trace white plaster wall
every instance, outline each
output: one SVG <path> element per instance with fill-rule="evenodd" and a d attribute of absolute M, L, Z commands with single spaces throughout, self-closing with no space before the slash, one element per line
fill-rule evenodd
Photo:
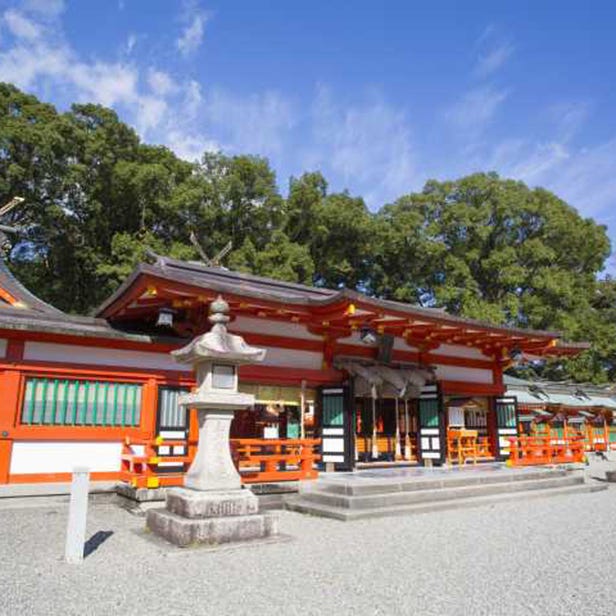
<path fill-rule="evenodd" d="M 0 339 L 0 357 L 5 357 L 6 353 L 7 344 L 7 340 L 5 339 Z"/>
<path fill-rule="evenodd" d="M 77 466 L 88 467 L 91 472 L 115 472 L 120 470 L 122 443 L 118 442 L 14 442 L 12 449 L 10 474 L 61 473 L 72 472 L 73 468 Z"/>
<path fill-rule="evenodd" d="M 394 350 L 406 351 L 417 352 L 418 348 L 408 345 L 404 339 L 405 338 L 397 337 L 394 340 Z"/>
<path fill-rule="evenodd" d="M 310 351 L 305 351 L 272 347 L 263 347 L 267 350 L 265 358 L 260 364 L 270 366 L 275 366 L 310 369 L 321 370 L 323 362 L 323 357 L 322 353 Z"/>
<path fill-rule="evenodd" d="M 255 333 L 267 335 L 285 336 L 304 339 L 315 340 L 320 340 L 320 337 L 309 332 L 304 325 L 282 321 L 274 321 L 261 318 L 256 318 L 241 316 L 237 316 L 229 326 L 230 331 L 241 333 Z"/>
<path fill-rule="evenodd" d="M 168 353 L 160 353 L 92 347 L 36 342 L 25 342 L 24 359 L 29 360 L 112 366 L 179 371 L 186 371 L 186 367 L 174 361 Z"/>
<path fill-rule="evenodd" d="M 439 347 L 432 353 L 449 356 L 473 359 L 479 359 L 488 360 L 491 359 L 482 353 L 482 352 L 475 348 L 458 345 L 450 345 L 444 344 Z"/>
<path fill-rule="evenodd" d="M 492 384 L 493 382 L 493 373 L 491 370 L 453 366 L 436 365 L 436 375 L 438 380 L 449 380 L 471 382 L 475 383 Z"/>
<path fill-rule="evenodd" d="M 350 336 L 343 338 L 338 339 L 337 342 L 344 344 L 356 344 L 361 345 L 360 334 L 357 330 L 350 335 Z"/>
<path fill-rule="evenodd" d="M 402 337 L 394 337 L 394 349 L 396 350 L 416 352 L 418 348 L 408 345 Z M 351 336 L 339 339 L 338 342 L 342 344 L 351 344 L 356 345 L 363 346 L 360 337 L 360 331 L 354 331 Z"/>

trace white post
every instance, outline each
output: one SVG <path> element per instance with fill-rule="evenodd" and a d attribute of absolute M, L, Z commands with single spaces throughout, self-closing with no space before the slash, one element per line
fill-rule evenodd
<path fill-rule="evenodd" d="M 305 439 L 305 430 L 304 426 L 305 416 L 306 394 L 306 381 L 302 379 L 301 383 L 300 396 L 300 439 Z"/>
<path fill-rule="evenodd" d="M 401 450 L 400 434 L 399 415 L 399 399 L 396 394 L 395 403 L 396 424 L 395 447 L 395 451 L 394 458 L 397 462 L 397 460 L 401 459 L 402 455 Z"/>
<path fill-rule="evenodd" d="M 371 388 L 372 400 L 372 419 L 373 425 L 371 451 L 373 461 L 374 460 L 377 460 L 379 456 L 377 437 L 376 414 L 376 402 L 377 394 L 376 385 L 373 384 Z"/>
<path fill-rule="evenodd" d="M 83 559 L 85 540 L 88 502 L 89 468 L 73 468 L 68 522 L 65 549 L 65 562 L 72 564 L 81 564 Z"/>

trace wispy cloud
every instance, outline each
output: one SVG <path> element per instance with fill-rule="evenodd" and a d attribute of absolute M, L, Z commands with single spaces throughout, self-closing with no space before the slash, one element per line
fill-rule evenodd
<path fill-rule="evenodd" d="M 576 135 L 584 123 L 589 117 L 592 106 L 590 102 L 586 101 L 564 101 L 550 105 L 547 110 L 547 119 L 554 128 L 559 140 L 563 142 L 568 142 Z"/>
<path fill-rule="evenodd" d="M 509 58 L 513 52 L 513 47 L 506 43 L 505 43 L 479 56 L 476 66 L 475 71 L 478 76 L 486 77 L 498 70 Z"/>
<path fill-rule="evenodd" d="M 22 6 L 25 11 L 35 13 L 41 16 L 51 18 L 56 17 L 63 13 L 66 7 L 64 0 L 24 0 Z"/>
<path fill-rule="evenodd" d="M 344 183 L 340 188 L 347 187 L 362 194 L 370 205 L 380 205 L 383 200 L 390 200 L 417 186 L 418 175 L 415 166 L 408 119 L 403 111 L 396 108 L 377 96 L 365 103 L 348 105 L 338 101 L 326 87 L 319 86 L 314 104 L 311 121 L 312 127 L 312 144 L 304 154 L 303 162 L 306 167 L 318 167 L 339 178 L 338 183 Z"/>
<path fill-rule="evenodd" d="M 204 36 L 205 30 L 205 26 L 208 20 L 208 14 L 200 8 L 199 4 L 194 2 L 188 2 L 185 6 L 182 16 L 182 21 L 184 25 L 181 35 L 177 38 L 176 43 L 178 49 L 182 55 L 187 56 L 191 55 L 201 46 Z"/>
<path fill-rule="evenodd" d="M 475 46 L 477 56 L 475 66 L 473 70 L 474 75 L 480 78 L 487 78 L 497 71 L 507 62 L 514 52 L 514 46 L 508 38 L 502 35 L 494 25 L 489 25 L 483 32 L 477 40 Z"/>
<path fill-rule="evenodd" d="M 169 97 L 175 93 L 175 84 L 167 74 L 159 71 L 151 71 L 146 79 L 137 65 L 126 61 L 106 61 L 95 59 L 89 62 L 81 58 L 64 39 L 59 23 L 48 21 L 50 13 L 42 15 L 38 20 L 32 12 L 27 19 L 20 11 L 12 9 L 4 13 L 3 20 L 12 35 L 12 40 L 0 48 L 0 79 L 13 83 L 21 88 L 37 92 L 53 89 L 62 93 L 68 101 L 95 102 L 124 111 L 128 118 L 145 137 L 153 129 L 158 129 L 169 121 Z M 144 80 L 148 87 L 143 87 Z"/>
<path fill-rule="evenodd" d="M 509 95 L 509 91 L 505 89 L 497 89 L 491 86 L 481 86 L 468 91 L 445 111 L 445 117 L 452 127 L 464 133 L 474 133 L 481 132 L 493 119 L 501 106 Z"/>
<path fill-rule="evenodd" d="M 181 157 L 191 160 L 200 158 L 204 151 L 222 149 L 230 153 L 251 153 L 269 157 L 274 168 L 284 174 L 296 174 L 308 169 L 321 169 L 335 190 L 346 188 L 365 197 L 370 207 L 377 207 L 423 185 L 428 167 L 434 177 L 448 177 L 478 170 L 490 170 L 553 190 L 585 214 L 615 225 L 616 165 L 616 135 L 610 134 L 597 143 L 583 143 L 581 129 L 591 118 L 592 100 L 545 101 L 537 110 L 539 130 L 533 133 L 508 127 L 504 110 L 514 106 L 516 92 L 502 70 L 513 53 L 513 46 L 493 28 L 487 28 L 473 52 L 475 64 L 468 69 L 468 87 L 445 109 L 436 110 L 434 123 L 429 127 L 430 139 L 438 142 L 438 152 L 432 156 L 416 146 L 422 136 L 404 106 L 391 103 L 384 93 L 350 95 L 321 86 L 304 101 L 281 90 L 237 91 L 198 81 L 165 63 L 165 56 L 148 56 L 146 34 L 132 34 L 124 45 L 104 57 L 86 57 L 76 51 L 64 35 L 61 19 L 64 3 L 27 0 L 0 13 L 2 36 L 0 43 L 0 78 L 63 106 L 73 101 L 96 102 L 117 109 L 123 120 L 134 126 L 146 141 L 168 145 Z M 186 40 L 185 55 L 193 53 L 203 39 L 207 16 L 195 3 L 187 5 L 181 39 L 190 31 L 196 17 L 202 15 L 201 25 Z"/>
<path fill-rule="evenodd" d="M 127 38 L 124 51 L 127 55 L 130 55 L 133 51 L 136 45 L 138 40 L 138 36 L 136 34 L 132 33 L 127 37 Z"/>
<path fill-rule="evenodd" d="M 286 138 L 295 121 L 295 117 L 290 101 L 279 93 L 272 91 L 244 96 L 239 96 L 219 88 L 212 88 L 204 101 L 204 113 L 213 126 L 220 126 L 226 149 L 233 151 L 253 152 L 269 156 L 281 153 Z"/>
<path fill-rule="evenodd" d="M 33 41 L 37 39 L 41 36 L 42 28 L 33 21 L 29 19 L 23 14 L 17 10 L 13 9 L 10 9 L 4 12 L 3 21 L 11 34 L 18 38 Z"/>
<path fill-rule="evenodd" d="M 174 81 L 168 73 L 151 68 L 148 71 L 147 80 L 150 87 L 153 92 L 158 95 L 163 96 L 173 92 L 177 87 Z"/>

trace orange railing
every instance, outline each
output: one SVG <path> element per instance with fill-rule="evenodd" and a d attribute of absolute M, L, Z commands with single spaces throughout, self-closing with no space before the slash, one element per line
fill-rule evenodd
<path fill-rule="evenodd" d="M 521 436 L 508 439 L 510 443 L 509 465 L 514 466 L 572 463 L 585 461 L 585 443 L 583 437 L 571 437 L 561 442 L 556 441 L 548 437 Z"/>
<path fill-rule="evenodd" d="M 320 445 L 320 439 L 232 439 L 231 444 L 234 460 L 245 483 L 254 483 L 272 481 L 287 481 L 307 479 L 313 479 L 318 476 L 318 472 L 315 468 L 315 463 L 320 457 L 317 452 Z"/>
<path fill-rule="evenodd" d="M 232 456 L 244 483 L 255 483 L 289 481 L 317 478 L 318 473 L 314 463 L 321 457 L 317 454 L 321 439 L 231 439 Z M 136 488 L 156 488 L 164 486 L 182 486 L 184 481 L 184 472 L 188 469 L 196 451 L 196 441 L 175 441 L 158 438 L 152 440 L 134 439 L 127 437 L 124 442 L 121 458 L 121 480 Z M 187 455 L 160 455 L 158 447 L 188 447 Z M 161 463 L 176 464 L 183 469 L 179 472 L 166 472 Z"/>
<path fill-rule="evenodd" d="M 479 436 L 477 430 L 454 427 L 448 427 L 447 432 L 447 461 L 449 465 L 457 464 L 462 465 L 469 461 L 475 464 L 479 461 L 490 459 L 492 456 L 488 437 Z"/>

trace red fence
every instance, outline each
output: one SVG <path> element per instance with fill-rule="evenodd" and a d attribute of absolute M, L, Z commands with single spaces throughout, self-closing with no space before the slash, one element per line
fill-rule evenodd
<path fill-rule="evenodd" d="M 317 452 L 320 444 L 320 439 L 231 439 L 232 456 L 244 483 L 256 483 L 290 481 L 317 478 L 318 472 L 314 466 L 319 457 Z M 182 486 L 184 481 L 184 472 L 188 469 L 196 451 L 196 442 L 164 440 L 160 437 L 152 441 L 126 438 L 123 446 L 121 480 L 136 488 L 155 488 L 163 486 Z M 160 456 L 158 447 L 188 446 L 188 454 L 179 456 Z M 183 465 L 183 472 L 168 473 L 158 466 L 162 463 Z"/>
<path fill-rule="evenodd" d="M 585 439 L 581 437 L 571 437 L 560 442 L 549 437 L 520 436 L 516 438 L 510 438 L 510 453 L 508 463 L 512 466 L 555 464 L 583 462 L 585 459 Z"/>

